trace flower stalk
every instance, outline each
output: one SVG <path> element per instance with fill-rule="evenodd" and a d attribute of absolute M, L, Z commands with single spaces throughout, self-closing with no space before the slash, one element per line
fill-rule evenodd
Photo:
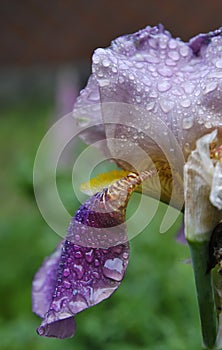
<path fill-rule="evenodd" d="M 211 272 L 207 273 L 208 249 L 208 242 L 205 241 L 201 242 L 188 242 L 190 249 L 193 267 L 194 272 L 196 289 L 200 315 L 202 335 L 203 339 L 203 349 L 216 349 L 215 345 L 216 341 L 218 325 L 217 318 L 212 280 Z"/>

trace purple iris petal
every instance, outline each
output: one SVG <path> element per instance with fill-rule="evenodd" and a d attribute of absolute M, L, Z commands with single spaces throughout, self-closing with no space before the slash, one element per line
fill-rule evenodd
<path fill-rule="evenodd" d="M 110 125 L 106 124 L 107 120 L 103 110 L 96 110 L 95 105 L 99 108 L 98 102 L 105 103 L 109 102 L 124 103 L 140 107 L 147 111 L 147 115 L 135 122 L 135 116 L 131 118 L 132 126 L 144 130 L 150 121 L 150 114 L 160 118 L 174 134 L 186 157 L 190 152 L 198 138 L 205 133 L 209 132 L 215 126 L 221 125 L 222 119 L 222 58 L 221 54 L 222 42 L 221 29 L 194 37 L 186 44 L 179 39 L 175 39 L 160 25 L 152 28 L 148 27 L 133 34 L 120 37 L 113 41 L 110 47 L 96 50 L 93 56 L 92 75 L 86 88 L 82 92 L 75 105 L 74 114 L 78 118 L 81 114 L 80 108 L 84 109 L 87 104 L 93 106 L 88 114 L 88 118 L 104 124 L 104 131 L 109 131 Z M 118 134 L 128 137 L 125 129 L 120 130 L 117 124 Z M 101 136 L 101 128 L 97 135 L 93 130 L 94 139 Z M 137 139 L 141 137 L 138 132 Z M 124 123 L 124 115 L 121 119 Z M 88 142 L 92 142 L 89 137 Z"/>
<path fill-rule="evenodd" d="M 39 335 L 63 338 L 72 336 L 75 331 L 75 323 L 72 317 L 81 311 L 100 302 L 111 295 L 119 286 L 124 276 L 128 264 L 129 252 L 125 222 L 126 205 L 133 190 L 145 179 L 154 173 L 150 171 L 145 171 L 140 175 L 132 173 L 116 182 L 90 198 L 77 211 L 69 226 L 66 238 L 58 247 L 55 253 L 50 257 L 46 259 L 34 278 L 33 285 L 33 311 L 44 319 L 37 331 Z"/>
<path fill-rule="evenodd" d="M 61 254 L 57 263 L 57 270 L 53 269 L 47 269 L 50 259 L 54 259 L 53 254 L 44 264 L 36 274 L 33 285 L 33 302 L 35 306 L 33 310 L 44 319 L 37 331 L 39 335 L 50 337 L 65 338 L 73 336 L 75 329 L 75 323 L 73 316 L 85 309 L 98 303 L 107 298 L 116 290 L 123 278 L 128 263 L 129 251 L 128 244 L 119 245 L 108 249 L 90 248 L 82 247 L 66 240 L 63 245 Z M 49 308 L 42 307 L 40 300 L 43 304 L 46 296 Z M 46 294 L 46 290 L 51 292 L 51 294 Z M 45 281 L 44 285 L 41 281 Z M 52 277 L 50 280 L 49 275 Z"/>

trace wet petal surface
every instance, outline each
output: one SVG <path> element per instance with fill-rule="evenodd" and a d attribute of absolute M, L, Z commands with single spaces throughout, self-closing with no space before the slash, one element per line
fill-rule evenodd
<path fill-rule="evenodd" d="M 86 101 L 88 105 L 95 102 L 92 98 L 93 92 L 97 91 L 97 102 L 107 103 L 108 102 L 125 103 L 136 106 L 146 111 L 147 115 L 136 121 L 132 118 L 132 125 L 143 130 L 149 126 L 150 113 L 163 121 L 176 137 L 184 152 L 185 158 L 189 154 L 196 140 L 215 126 L 221 125 L 222 121 L 221 102 L 222 98 L 222 42 L 221 29 L 205 34 L 201 34 L 191 39 L 189 43 L 184 43 L 179 38 L 175 39 L 161 25 L 154 27 L 148 27 L 133 34 L 123 36 L 114 40 L 109 48 L 96 50 L 93 56 L 92 71 L 93 73 L 88 85 L 79 97 L 73 114 L 78 118 L 75 112 L 80 108 L 84 108 Z M 93 113 L 88 117 L 104 123 L 104 131 L 107 128 L 103 110 L 98 113 Z M 126 137 L 126 129 L 119 132 Z M 138 133 L 137 138 L 142 139 Z M 98 98 L 98 86 L 99 88 L 99 101 Z M 93 78 L 94 84 L 90 84 Z"/>
<path fill-rule="evenodd" d="M 125 274 L 129 257 L 129 248 L 125 223 L 125 216 L 126 208 L 131 192 L 146 178 L 153 174 L 150 170 L 140 175 L 131 173 L 111 185 L 93 196 L 80 207 L 69 226 L 66 239 L 59 246 L 56 251 L 51 257 L 47 258 L 35 276 L 33 284 L 33 311 L 44 319 L 37 331 L 39 335 L 51 337 L 65 338 L 73 335 L 75 331 L 75 324 L 73 316 L 85 309 L 96 304 L 109 297 L 119 286 Z"/>

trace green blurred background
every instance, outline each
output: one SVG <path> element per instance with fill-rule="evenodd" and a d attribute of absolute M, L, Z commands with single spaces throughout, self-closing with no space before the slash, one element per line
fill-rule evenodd
<path fill-rule="evenodd" d="M 159 235 L 159 227 L 167 206 L 161 204 L 154 218 L 144 232 L 131 241 L 131 257 L 126 276 L 121 286 L 113 296 L 99 305 L 83 312 L 76 317 L 77 325 L 77 332 L 74 338 L 66 340 L 47 339 L 37 336 L 35 331 L 41 320 L 31 312 L 31 290 L 32 278 L 44 258 L 52 252 L 60 238 L 48 226 L 41 216 L 36 204 L 32 184 L 32 171 L 35 155 L 41 140 L 48 128 L 60 117 L 71 110 L 76 96 L 85 83 L 90 71 L 90 57 L 94 48 L 108 45 L 111 39 L 122 33 L 131 32 L 148 24 L 152 25 L 161 22 L 176 35 L 186 39 L 199 32 L 206 32 L 220 26 L 222 6 L 221 1 L 171 1 L 140 1 L 135 2 L 113 1 L 48 1 L 1 2 L 0 23 L 2 36 L 0 40 L 0 94 L 1 100 L 0 125 L 1 175 L 0 179 L 1 193 L 0 248 L 0 350 L 44 350 L 48 349 L 105 350 L 119 349 L 124 350 L 149 349 L 156 350 L 183 350 L 200 348 L 201 339 L 192 269 L 191 265 L 183 263 L 189 256 L 188 248 L 176 242 L 175 237 L 182 220 L 182 215 L 168 233 L 163 235 Z M 57 181 L 60 194 L 70 213 L 74 213 L 79 204 L 73 192 L 71 181 L 71 169 L 74 159 L 85 146 L 81 143 L 74 145 L 58 174 Z M 129 212 L 133 212 L 137 205 L 138 195 L 135 195 L 130 204 Z M 72 164 L 69 164 L 71 153 L 73 157 Z M 102 170 L 109 166 L 104 163 Z M 147 204 L 147 217 L 150 209 Z M 150 208 L 154 202 L 150 199 Z"/>

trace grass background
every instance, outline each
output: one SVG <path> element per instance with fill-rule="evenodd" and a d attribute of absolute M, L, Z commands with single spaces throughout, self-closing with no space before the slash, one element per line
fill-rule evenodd
<path fill-rule="evenodd" d="M 160 223 L 166 209 L 166 205 L 160 205 L 157 213 L 145 231 L 131 241 L 131 258 L 124 281 L 116 293 L 109 299 L 96 306 L 77 315 L 77 332 L 74 338 L 63 340 L 40 338 L 35 331 L 41 320 L 31 312 L 31 285 L 33 276 L 44 258 L 52 252 L 60 238 L 48 226 L 43 220 L 35 202 L 32 186 L 32 170 L 35 154 L 42 138 L 52 120 L 53 103 L 32 99 L 24 103 L 19 101 L 2 109 L 0 117 L 1 185 L 0 255 L 1 259 L 0 270 L 0 350 L 55 350 L 59 349 L 72 350 L 112 350 L 116 349 L 127 350 L 145 349 L 160 350 L 193 350 L 202 348 L 192 269 L 190 265 L 182 262 L 189 257 L 188 248 L 176 242 L 174 238 L 181 222 L 181 216 L 167 234 L 159 235 Z M 65 171 L 58 176 L 58 185 L 61 195 L 70 211 L 74 212 L 78 206 L 72 191 L 70 174 Z M 136 206 L 136 200 L 132 200 L 130 210 Z M 146 213 L 149 215 L 149 205 Z"/>

